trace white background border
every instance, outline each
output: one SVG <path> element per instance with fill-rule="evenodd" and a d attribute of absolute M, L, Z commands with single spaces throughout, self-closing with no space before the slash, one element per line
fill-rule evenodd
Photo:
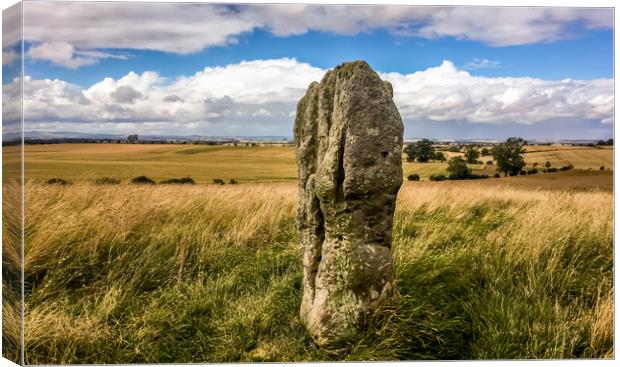
<path fill-rule="evenodd" d="M 452 6 L 456 5 L 471 6 L 539 6 L 578 7 L 616 7 L 615 1 L 606 0 L 565 0 L 561 1 L 543 0 L 523 0 L 519 1 L 509 0 L 494 1 L 484 0 L 469 1 L 465 0 L 450 0 L 440 1 L 418 0 L 389 0 L 384 2 L 363 0 L 339 0 L 335 1 L 323 0 L 310 0 L 306 1 L 294 0 L 272 1 L 260 1 L 244 0 L 242 1 L 195 1 L 206 3 L 265 3 L 338 4 L 368 4 L 419 5 Z M 404 366 L 413 365 L 421 367 L 432 366 L 492 366 L 499 364 L 506 366 L 590 366 L 613 366 L 617 363 L 613 360 L 561 360 L 545 361 L 538 360 L 534 361 L 464 361 L 408 362 L 373 362 L 383 366 Z M 618 218 L 614 215 L 614 287 L 616 284 L 618 269 L 615 262 L 615 256 Z M 614 193 L 618 191 L 618 184 L 616 177 L 616 163 L 620 157 L 620 149 L 614 149 Z M 615 74 L 618 64 L 616 53 L 618 46 L 618 40 L 615 34 L 615 21 L 614 23 L 614 96 L 615 94 Z M 335 366 L 352 365 L 360 362 L 326 362 L 319 365 L 326 366 Z M 614 320 L 616 320 L 619 308 L 616 295 L 614 292 Z M 616 347 L 619 339 L 617 323 L 615 323 L 614 334 L 614 347 Z M 3 10 L 17 3 L 17 1 L 3 1 L 1 6 Z M 0 367 L 16 365 L 3 358 L 0 361 Z M 276 363 L 261 363 L 260 366 L 280 366 L 288 364 Z M 618 203 L 614 194 L 614 214 L 618 212 Z M 618 106 L 618 102 L 614 97 L 614 116 Z M 618 142 L 618 136 L 614 124 L 614 141 Z M 296 366 L 313 365 L 309 363 L 295 363 Z M 225 366 L 229 364 L 203 364 L 211 366 Z M 179 0 L 159 1 L 160 2 L 189 2 Z M 155 366 L 174 366 L 171 364 L 159 364 Z M 147 1 L 125 0 L 135 2 L 149 2 Z M 615 348 L 615 355 L 618 356 L 618 349 Z M 2 172 L 2 167 L 0 163 L 0 176 Z M 81 0 L 85 1 L 97 1 L 95 0 Z M 616 13 L 614 8 L 614 21 Z"/>

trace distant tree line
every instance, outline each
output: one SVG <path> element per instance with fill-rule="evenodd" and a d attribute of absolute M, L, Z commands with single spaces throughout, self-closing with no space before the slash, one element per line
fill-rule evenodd
<path fill-rule="evenodd" d="M 523 174 L 534 174 L 539 171 L 534 167 L 528 171 L 523 171 L 526 164 L 523 154 L 525 153 L 524 147 L 528 142 L 522 138 L 512 137 L 503 142 L 495 144 L 491 149 L 472 144 L 461 147 L 457 147 L 459 152 L 463 151 L 463 156 L 453 157 L 448 160 L 447 177 L 442 175 L 435 175 L 429 178 L 434 181 L 440 181 L 446 179 L 454 180 L 467 179 L 488 178 L 489 176 L 485 174 L 474 174 L 467 164 L 485 164 L 478 159 L 482 156 L 491 155 L 495 162 L 497 171 L 504 174 L 503 176 Z M 446 157 L 442 153 L 435 150 L 433 142 L 427 139 L 423 139 L 413 144 L 406 145 L 404 151 L 407 155 L 407 161 L 412 162 L 416 161 L 424 163 L 431 160 L 438 161 L 446 161 Z M 415 181 L 419 180 L 418 174 L 412 174 L 407 178 L 411 181 Z M 545 172 L 550 171 L 549 167 L 551 163 L 547 162 Z M 490 159 L 487 164 L 495 163 Z M 561 168 L 566 169 L 572 169 L 568 166 Z M 499 177 L 499 172 L 494 176 Z"/>
<path fill-rule="evenodd" d="M 405 152 L 407 155 L 407 162 L 416 162 L 425 163 L 431 161 L 436 161 L 445 162 L 447 157 L 441 152 L 435 150 L 434 146 L 432 141 L 427 139 L 423 139 L 413 144 L 408 144 L 405 148 Z"/>
<path fill-rule="evenodd" d="M 574 145 L 581 146 L 595 147 L 606 146 L 613 146 L 613 139 L 609 139 L 605 140 L 599 140 L 595 143 L 576 144 Z"/>
<path fill-rule="evenodd" d="M 32 145 L 59 144 L 84 144 L 97 143 L 120 144 L 126 144 L 130 142 L 126 139 L 117 139 L 75 138 L 65 138 L 43 139 L 34 139 L 26 138 L 23 144 Z M 139 144 L 183 144 L 206 145 L 219 145 L 226 144 L 241 145 L 245 144 L 250 146 L 256 146 L 256 143 L 242 143 L 236 140 L 177 140 L 155 139 L 150 140 L 140 140 Z M 16 145 L 22 144 L 20 140 L 12 141 L 3 142 L 3 146 Z"/>
<path fill-rule="evenodd" d="M 609 139 L 605 140 L 599 140 L 596 145 L 601 146 L 613 146 L 613 139 Z"/>

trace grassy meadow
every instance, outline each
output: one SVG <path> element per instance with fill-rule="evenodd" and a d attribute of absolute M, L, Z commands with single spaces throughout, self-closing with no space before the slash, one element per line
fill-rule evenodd
<path fill-rule="evenodd" d="M 47 179 L 51 177 L 59 177 L 73 181 L 94 181 L 97 177 L 108 176 L 127 181 L 136 176 L 145 175 L 159 181 L 171 177 L 191 176 L 198 183 L 211 183 L 214 178 L 221 178 L 227 181 L 231 178 L 246 182 L 296 180 L 297 176 L 294 147 L 245 147 L 194 145 L 90 144 L 26 145 L 25 162 L 28 179 Z M 8 172 L 19 171 L 19 154 L 18 147 L 8 147 L 4 149 L 8 165 Z"/>
<path fill-rule="evenodd" d="M 219 146 L 172 144 L 162 145 L 125 144 L 51 144 L 47 145 L 27 145 L 25 151 L 27 178 L 39 181 L 57 177 L 72 181 L 94 181 L 102 176 L 113 177 L 126 182 L 139 175 L 145 175 L 158 181 L 173 177 L 191 176 L 197 183 L 211 183 L 214 178 L 220 178 L 226 181 L 234 179 L 240 182 L 259 182 L 296 181 L 297 175 L 294 148 L 289 146 Z M 570 180 L 576 176 L 598 177 L 597 182 L 584 183 L 587 187 L 608 186 L 612 182 L 613 150 L 609 148 L 595 148 L 556 145 L 544 146 L 528 146 L 528 152 L 524 155 L 528 169 L 536 162 L 541 169 L 547 160 L 556 168 L 572 163 L 577 170 L 570 174 L 566 173 L 549 174 L 550 176 Z M 421 163 L 402 160 L 404 177 L 415 172 L 425 181 L 432 175 L 446 174 L 447 163 L 435 162 Z M 19 147 L 3 147 L 4 169 L 8 175 L 19 173 Z M 495 165 L 469 165 L 476 173 L 486 173 L 492 175 L 495 171 Z M 463 153 L 444 152 L 447 157 L 458 156 Z M 492 156 L 483 156 L 479 159 L 484 162 L 492 160 Z M 599 173 L 601 165 L 606 169 Z"/>
<path fill-rule="evenodd" d="M 449 182 L 404 182 L 399 194 L 394 221 L 393 246 L 397 291 L 392 303 L 382 308 L 358 339 L 328 348 L 317 348 L 307 336 L 299 320 L 302 268 L 295 222 L 297 194 L 294 152 L 290 147 L 229 147 L 154 145 L 71 145 L 26 146 L 25 223 L 25 364 L 274 361 L 561 358 L 613 358 L 613 200 L 611 171 L 597 169 L 612 151 L 594 152 L 572 171 L 484 180 Z M 138 174 L 160 180 L 191 175 L 197 185 L 132 185 L 127 182 Z M 404 171 L 428 169 L 424 177 L 446 168 L 441 163 L 404 163 Z M 4 171 L 15 170 L 13 147 L 4 148 Z M 123 180 L 117 185 L 95 185 L 94 180 L 105 175 Z M 3 197 L 15 197 L 20 187 L 11 182 L 3 184 Z M 72 185 L 49 185 L 44 182 L 52 176 L 70 180 Z M 212 185 L 212 178 L 237 179 L 240 184 Z M 560 154 L 560 160 L 576 152 L 559 150 L 525 154 Z M 12 304 L 3 304 L 5 316 L 17 312 Z M 19 224 L 5 221 L 4 236 Z M 5 263 L 11 259 L 10 247 L 2 246 Z M 11 206 L 3 205 L 4 217 L 10 217 Z"/>

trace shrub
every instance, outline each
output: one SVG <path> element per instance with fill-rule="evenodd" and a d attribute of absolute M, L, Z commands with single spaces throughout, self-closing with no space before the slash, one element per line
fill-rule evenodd
<path fill-rule="evenodd" d="M 95 183 L 99 185 L 104 185 L 108 184 L 112 185 L 119 184 L 122 182 L 118 179 L 109 177 L 104 177 L 96 179 Z"/>
<path fill-rule="evenodd" d="M 159 182 L 162 184 L 195 184 L 194 180 L 190 177 L 184 177 L 180 178 L 174 178 L 161 181 Z"/>
<path fill-rule="evenodd" d="M 213 178 L 213 182 L 214 184 L 223 185 L 225 184 L 225 181 L 224 180 L 219 178 L 215 178 L 214 180 Z"/>
<path fill-rule="evenodd" d="M 52 178 L 46 181 L 47 184 L 64 185 L 68 185 L 69 183 L 69 182 L 61 178 Z"/>
<path fill-rule="evenodd" d="M 538 163 L 536 161 L 534 164 L 533 162 L 533 167 L 537 167 Z"/>
<path fill-rule="evenodd" d="M 524 170 L 520 170 L 522 171 L 519 171 L 519 175 L 525 175 L 528 173 Z"/>
<path fill-rule="evenodd" d="M 155 183 L 155 181 L 151 179 L 146 176 L 140 176 L 133 178 L 131 181 L 132 184 L 145 184 L 154 185 Z"/>
<path fill-rule="evenodd" d="M 602 166 L 601 165 L 600 170 L 605 170 L 605 168 L 606 167 Z"/>
<path fill-rule="evenodd" d="M 407 179 L 410 181 L 419 181 L 420 179 L 420 178 L 419 174 L 411 174 L 407 176 Z"/>
<path fill-rule="evenodd" d="M 486 162 L 487 165 L 491 165 L 494 163 L 492 162 L 494 161 L 490 160 Z"/>
<path fill-rule="evenodd" d="M 463 158 L 459 157 L 452 157 L 448 162 L 448 166 L 447 170 L 449 174 L 448 179 L 463 179 L 467 178 L 471 171 L 467 166 L 466 162 Z"/>
<path fill-rule="evenodd" d="M 562 166 L 560 169 L 560 171 L 565 171 L 569 170 L 573 168 L 573 165 L 572 164 L 568 164 L 570 165 Z"/>
<path fill-rule="evenodd" d="M 470 179 L 487 179 L 490 177 L 486 174 L 478 174 L 470 173 L 467 178 Z"/>
<path fill-rule="evenodd" d="M 557 168 L 553 167 L 549 168 L 548 167 L 547 172 L 557 172 L 558 170 Z"/>
<path fill-rule="evenodd" d="M 537 174 L 538 172 L 539 171 L 535 168 L 529 170 L 528 169 L 527 174 Z"/>
<path fill-rule="evenodd" d="M 545 166 L 546 168 L 550 168 L 551 167 L 551 163 L 548 161 L 546 161 Z"/>
<path fill-rule="evenodd" d="M 437 151 L 434 155 L 434 160 L 436 161 L 445 162 L 447 159 L 443 152 Z"/>
<path fill-rule="evenodd" d="M 502 176 L 498 173 L 495 173 L 494 176 L 494 178 L 499 178 Z"/>
<path fill-rule="evenodd" d="M 446 180 L 446 176 L 442 174 L 438 175 L 432 175 L 429 177 L 430 181 L 442 181 Z"/>
<path fill-rule="evenodd" d="M 238 182 L 234 179 L 230 179 L 229 182 L 231 184 L 237 184 Z"/>

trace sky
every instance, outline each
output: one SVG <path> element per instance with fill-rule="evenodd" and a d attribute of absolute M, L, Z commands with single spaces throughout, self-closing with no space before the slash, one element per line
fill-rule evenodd
<path fill-rule="evenodd" d="M 516 135 L 529 139 L 604 139 L 613 137 L 614 109 L 613 51 L 613 9 L 539 7 L 457 7 L 290 5 L 239 5 L 160 3 L 24 2 L 24 122 L 26 131 L 103 133 L 153 135 L 157 134 L 221 136 L 292 136 L 296 105 L 312 81 L 319 81 L 326 71 L 345 61 L 364 60 L 384 79 L 392 82 L 395 102 L 405 125 L 405 138 L 466 139 L 501 139 Z M 20 97 L 19 60 L 19 32 L 6 32 L 19 26 L 19 13 L 8 10 L 3 13 L 3 85 L 5 121 L 20 114 L 10 103 Z"/>

